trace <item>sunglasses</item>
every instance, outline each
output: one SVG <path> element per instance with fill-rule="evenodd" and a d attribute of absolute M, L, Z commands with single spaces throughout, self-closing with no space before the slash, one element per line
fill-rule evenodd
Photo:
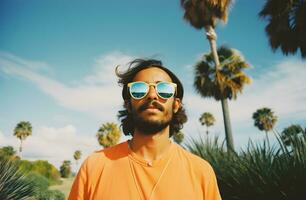
<path fill-rule="evenodd" d="M 158 96 L 163 99 L 168 99 L 174 96 L 176 92 L 176 87 L 178 86 L 174 83 L 168 82 L 148 83 L 139 81 L 135 82 L 132 82 L 127 85 L 128 86 L 131 97 L 138 100 L 143 98 L 148 94 L 150 86 L 154 86 L 155 88 L 155 90 Z"/>

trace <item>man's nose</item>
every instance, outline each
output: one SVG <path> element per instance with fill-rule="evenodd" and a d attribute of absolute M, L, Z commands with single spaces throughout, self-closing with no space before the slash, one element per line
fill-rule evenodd
<path fill-rule="evenodd" d="M 158 98 L 155 87 L 151 85 L 149 88 L 149 90 L 147 96 L 148 99 L 157 100 Z"/>

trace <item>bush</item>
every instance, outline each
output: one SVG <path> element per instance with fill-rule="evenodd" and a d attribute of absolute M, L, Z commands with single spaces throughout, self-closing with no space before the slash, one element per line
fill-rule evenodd
<path fill-rule="evenodd" d="M 36 189 L 34 182 L 18 169 L 18 166 L 13 162 L 5 159 L 1 159 L 0 162 L 0 199 L 16 199 L 20 200 L 25 199 L 32 197 L 35 193 Z"/>
<path fill-rule="evenodd" d="M 48 188 L 50 185 L 50 180 L 36 172 L 30 172 L 28 175 L 32 180 L 36 186 L 37 191 L 41 191 L 48 190 Z"/>
<path fill-rule="evenodd" d="M 58 170 L 51 164 L 47 161 L 40 160 L 34 161 L 33 162 L 25 160 L 22 160 L 17 163 L 19 163 L 19 167 L 22 171 L 27 172 L 34 172 L 43 176 L 46 177 L 51 185 L 53 184 L 57 184 L 61 182 L 60 179 L 60 174 Z"/>
<path fill-rule="evenodd" d="M 43 190 L 45 191 L 41 191 L 34 197 L 38 200 L 65 200 L 65 195 L 61 192 L 57 190 Z"/>
<path fill-rule="evenodd" d="M 267 199 L 272 200 L 295 200 L 306 195 L 306 136 L 302 137 L 294 137 L 290 138 L 291 148 L 287 147 L 279 138 L 279 145 L 270 148 L 264 143 L 261 145 L 256 145 L 250 142 L 246 150 L 242 150 L 239 154 L 234 152 L 226 152 L 221 144 L 216 141 L 207 140 L 206 142 L 202 139 L 198 140 L 192 139 L 186 146 L 191 152 L 205 159 L 211 163 L 216 173 L 221 194 L 223 200 L 238 200 L 242 199 L 255 200 Z"/>
<path fill-rule="evenodd" d="M 34 183 L 36 187 L 35 198 L 37 200 L 64 200 L 65 198 L 64 194 L 57 190 L 48 190 L 48 189 L 50 185 L 50 180 L 36 172 L 30 172 L 28 175 L 32 180 Z"/>
<path fill-rule="evenodd" d="M 33 169 L 31 169 L 35 172 L 37 172 L 42 175 L 49 179 L 51 184 L 58 183 L 60 179 L 60 174 L 59 172 L 53 165 L 46 161 L 38 160 L 33 162 Z"/>

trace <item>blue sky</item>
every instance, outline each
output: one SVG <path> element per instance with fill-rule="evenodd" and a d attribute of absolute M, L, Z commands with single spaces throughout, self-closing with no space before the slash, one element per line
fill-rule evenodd
<path fill-rule="evenodd" d="M 189 136 L 196 136 L 200 133 L 204 134 L 205 129 L 199 124 L 198 119 L 201 113 L 208 111 L 213 113 L 217 119 L 216 125 L 211 129 L 212 135 L 218 135 L 222 138 L 224 134 L 222 115 L 220 102 L 202 98 L 196 94 L 193 85 L 193 66 L 203 54 L 209 52 L 209 45 L 202 30 L 196 30 L 183 20 L 183 13 L 178 0 L 156 1 L 139 0 L 127 1 L 115 1 L 93 0 L 89 1 L 77 0 L 0 0 L 0 146 L 11 145 L 17 148 L 19 141 L 11 135 L 17 123 L 22 120 L 31 121 L 34 135 L 25 140 L 23 157 L 30 159 L 48 159 L 57 166 L 65 159 L 72 159 L 72 153 L 79 148 L 85 156 L 99 147 L 95 138 L 95 134 L 100 124 L 109 121 L 117 122 L 116 115 L 122 104 L 120 93 L 121 88 L 117 85 L 113 67 L 119 64 L 125 64 L 135 58 L 142 57 L 151 57 L 160 59 L 181 78 L 186 90 L 184 102 L 188 113 L 189 120 L 182 131 Z M 284 56 L 280 51 L 272 52 L 268 44 L 268 40 L 264 32 L 265 22 L 257 16 L 264 2 L 263 0 L 253 1 L 237 0 L 230 11 L 228 24 L 217 26 L 218 45 L 225 44 L 240 51 L 252 67 L 245 72 L 253 79 L 252 84 L 246 87 L 243 94 L 238 96 L 238 100 L 229 102 L 236 149 L 243 148 L 250 138 L 256 141 L 261 141 L 265 135 L 253 127 L 252 114 L 256 109 L 266 106 L 271 108 L 279 117 L 276 128 L 279 132 L 285 127 L 294 123 L 299 123 L 305 126 L 306 110 L 306 88 L 303 80 L 306 75 L 306 63 L 298 56 Z"/>

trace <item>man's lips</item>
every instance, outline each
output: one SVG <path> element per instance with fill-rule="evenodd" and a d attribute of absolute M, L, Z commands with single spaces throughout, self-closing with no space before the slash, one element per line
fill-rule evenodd
<path fill-rule="evenodd" d="M 143 111 L 160 111 L 160 110 L 154 107 L 148 107 Z"/>

